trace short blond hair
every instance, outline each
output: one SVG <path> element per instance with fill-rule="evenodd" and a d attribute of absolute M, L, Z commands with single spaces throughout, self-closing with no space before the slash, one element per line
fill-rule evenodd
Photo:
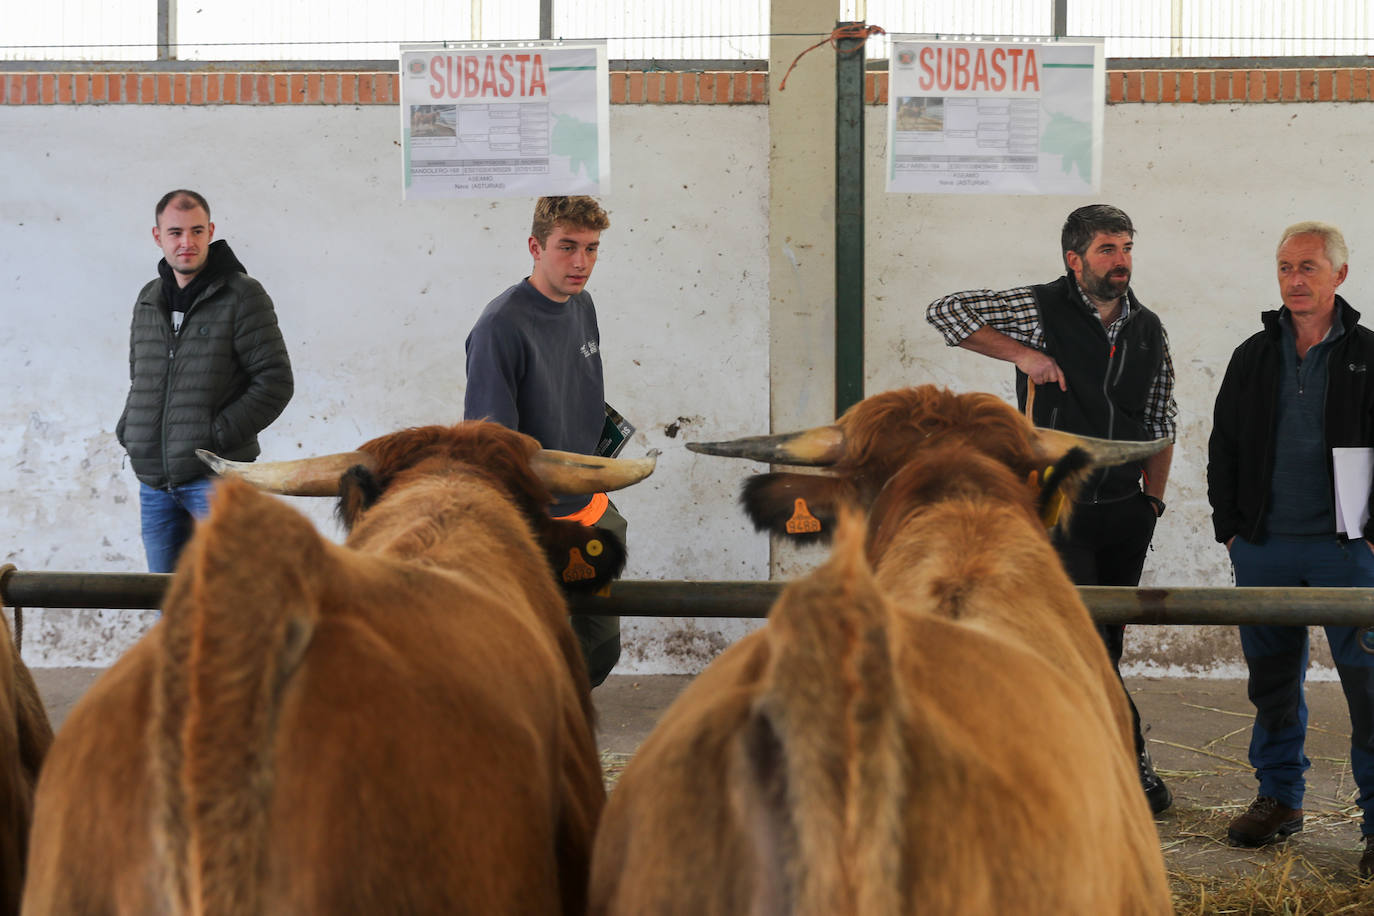
<path fill-rule="evenodd" d="M 576 230 L 604 231 L 610 224 L 609 217 L 594 198 L 587 196 L 549 196 L 540 198 L 537 202 L 532 223 L 531 234 L 542 248 L 546 247 L 548 238 L 557 224 Z"/>
<path fill-rule="evenodd" d="M 1310 234 L 1320 236 L 1323 240 L 1325 253 L 1334 270 L 1339 271 L 1348 262 L 1348 251 L 1346 243 L 1340 230 L 1332 224 L 1316 221 L 1304 221 L 1292 225 L 1285 229 L 1279 241 L 1276 252 L 1290 239 L 1296 236 Z"/>

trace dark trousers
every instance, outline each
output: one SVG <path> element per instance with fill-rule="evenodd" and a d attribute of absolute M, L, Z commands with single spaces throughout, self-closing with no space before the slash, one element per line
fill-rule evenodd
<path fill-rule="evenodd" d="M 1303 691 L 1308 660 L 1308 628 L 1303 626 L 1240 626 L 1240 636 L 1249 671 L 1249 696 L 1256 709 L 1249 754 L 1259 785 L 1258 794 L 1273 797 L 1287 807 L 1302 808 L 1308 762 L 1304 750 L 1308 712 Z M 1344 541 L 1337 537 L 1306 538 L 1271 535 L 1260 545 L 1235 537 L 1230 553 L 1238 587 L 1374 587 L 1374 556 L 1365 540 Z M 1357 626 L 1324 627 L 1346 698 L 1351 722 L 1351 764 L 1359 794 L 1358 803 L 1364 814 L 1362 834 L 1374 834 L 1374 657 L 1360 649 Z"/>
<path fill-rule="evenodd" d="M 1061 525 L 1052 533 L 1052 541 L 1071 580 L 1077 585 L 1100 586 L 1138 586 L 1157 518 L 1152 506 L 1141 493 L 1116 502 L 1075 505 L 1066 533 Z M 1096 626 L 1120 681 L 1119 663 L 1123 653 L 1125 625 Z M 1145 749 L 1138 710 L 1122 682 L 1122 687 L 1131 709 L 1137 754 Z"/>
<path fill-rule="evenodd" d="M 570 622 L 579 644 L 587 668 L 591 687 L 602 684 L 618 662 L 621 652 L 620 616 L 575 614 L 570 616 Z M 612 503 L 608 503 L 606 510 L 594 524 L 599 527 L 607 529 L 626 543 L 627 523 Z"/>

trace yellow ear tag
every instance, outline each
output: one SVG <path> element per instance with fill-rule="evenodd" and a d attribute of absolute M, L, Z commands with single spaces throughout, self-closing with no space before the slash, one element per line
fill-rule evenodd
<path fill-rule="evenodd" d="M 568 566 L 562 571 L 562 580 L 569 583 L 591 579 L 596 575 L 595 569 L 585 561 L 577 548 L 571 548 Z"/>
<path fill-rule="evenodd" d="M 1065 498 L 1062 490 L 1057 490 L 1043 508 L 1041 514 L 1042 524 L 1047 528 L 1051 528 L 1056 525 L 1063 508 Z M 1044 477 L 1047 481 L 1053 473 L 1053 465 L 1047 467 L 1044 473 Z"/>
<path fill-rule="evenodd" d="M 804 498 L 796 498 L 794 505 L 794 512 L 791 518 L 786 522 L 785 529 L 787 533 L 792 534 L 813 533 L 821 531 L 821 522 L 810 513 Z"/>
<path fill-rule="evenodd" d="M 590 539 L 585 546 L 587 555 L 594 558 L 600 556 L 604 550 L 604 546 L 600 540 L 596 539 Z"/>

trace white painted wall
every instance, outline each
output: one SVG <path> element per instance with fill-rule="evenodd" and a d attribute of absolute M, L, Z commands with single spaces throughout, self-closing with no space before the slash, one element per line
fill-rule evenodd
<path fill-rule="evenodd" d="M 462 410 L 464 336 L 483 303 L 528 270 L 523 248 L 531 201 L 401 203 L 396 114 L 387 108 L 174 107 L 0 107 L 0 359 L 10 383 L 0 410 L 0 551 L 23 570 L 141 571 L 136 486 L 111 433 L 125 394 L 128 316 L 136 290 L 154 273 L 151 207 L 163 190 L 186 184 L 208 194 L 219 233 L 274 296 L 298 376 L 296 399 L 262 438 L 267 458 L 346 449 L 400 425 L 457 420 Z M 663 448 L 656 477 L 617 499 L 630 521 L 630 578 L 755 579 L 767 576 L 767 548 L 733 506 L 738 482 L 750 468 L 686 453 L 682 441 L 765 432 L 769 423 L 768 112 L 764 106 L 614 106 L 612 112 L 614 191 L 605 201 L 613 219 L 591 289 L 599 304 L 610 399 L 641 428 L 631 449 Z M 1107 110 L 1102 200 L 1124 207 L 1138 224 L 1135 289 L 1166 323 L 1178 372 L 1179 438 L 1165 516 L 1146 567 L 1145 585 L 1229 585 L 1225 552 L 1212 541 L 1204 475 L 1212 401 L 1232 347 L 1258 327 L 1258 311 L 1278 304 L 1271 257 L 1280 229 L 1297 219 L 1325 219 L 1344 227 L 1353 257 L 1345 298 L 1374 314 L 1362 253 L 1374 233 L 1374 214 L 1361 204 L 1368 187 L 1367 111 L 1362 105 L 1114 105 Z M 895 196 L 882 192 L 882 110 L 868 109 L 868 391 L 928 381 L 1012 397 L 1012 367 L 946 347 L 923 319 L 927 302 L 950 290 L 1044 282 L 1061 272 L 1057 233 L 1066 213 L 1089 198 Z M 107 664 L 151 622 L 138 612 L 30 611 L 25 656 L 35 665 Z M 750 626 L 742 621 L 627 621 L 623 672 L 691 671 Z M 1235 674 L 1238 657 L 1233 634 L 1218 628 L 1133 629 L 1127 651 L 1140 671 Z M 327 511 L 313 506 L 310 513 L 335 537 Z M 828 190 L 817 187 L 813 205 L 829 210 Z M 816 340 L 798 339 L 796 354 L 815 350 Z"/>
<path fill-rule="evenodd" d="M 150 237 L 153 204 L 167 189 L 188 185 L 208 196 L 217 230 L 273 296 L 296 373 L 296 397 L 260 440 L 267 459 L 350 449 L 374 436 L 405 426 L 462 419 L 465 335 L 487 300 L 529 272 L 525 244 L 534 200 L 401 202 L 398 115 L 387 107 L 107 107 L 0 107 L 0 361 L 8 380 L 0 418 L 0 557 L 24 570 L 143 571 L 136 482 L 112 433 L 127 390 L 128 325 L 134 298 L 161 256 Z M 737 481 L 749 468 L 694 457 L 681 446 L 686 439 L 747 434 L 767 427 L 767 111 L 765 107 L 616 106 L 612 112 L 614 188 L 604 201 L 613 218 L 590 289 L 598 304 L 609 400 L 640 428 L 626 454 L 663 449 L 656 476 L 615 498 L 629 522 L 630 578 L 757 579 L 767 577 L 767 543 L 735 522 Z M 48 610 L 26 614 L 25 658 L 33 665 L 107 665 L 153 622 L 152 612 Z M 732 621 L 626 621 L 625 671 L 694 670 L 748 625 Z M 298 499 L 331 537 L 339 536 L 326 506 Z"/>

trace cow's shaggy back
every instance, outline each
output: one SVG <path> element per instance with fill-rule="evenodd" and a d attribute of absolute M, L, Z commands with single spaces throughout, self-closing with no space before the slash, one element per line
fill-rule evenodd
<path fill-rule="evenodd" d="M 592 840 L 605 797 L 596 752 L 587 679 L 562 595 L 526 514 L 548 493 L 527 468 L 532 439 L 482 426 L 476 436 L 417 430 L 376 442 L 376 470 L 355 469 L 359 498 L 346 547 L 325 541 L 291 506 L 237 481 L 224 480 L 182 558 L 159 623 L 84 695 L 56 742 L 38 794 L 34 850 L 40 881 L 30 883 L 24 906 L 35 912 L 203 914 L 440 912 L 582 913 Z"/>

